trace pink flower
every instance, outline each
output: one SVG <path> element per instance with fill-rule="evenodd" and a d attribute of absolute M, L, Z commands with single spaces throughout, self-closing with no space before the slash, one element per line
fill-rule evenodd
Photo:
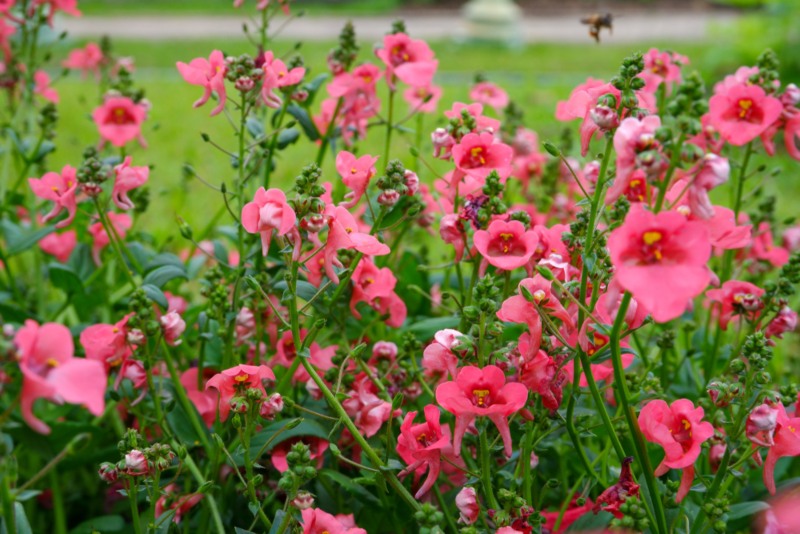
<path fill-rule="evenodd" d="M 73 229 L 62 233 L 50 233 L 39 241 L 39 245 L 42 251 L 55 257 L 59 262 L 63 263 L 67 262 L 77 243 L 77 234 Z"/>
<path fill-rule="evenodd" d="M 730 172 L 730 166 L 728 160 L 709 152 L 704 158 L 699 169 L 688 190 L 688 202 L 692 214 L 698 218 L 709 219 L 714 215 L 714 209 L 707 193 L 712 189 L 728 181 Z"/>
<path fill-rule="evenodd" d="M 342 249 L 349 250 L 354 249 L 366 255 L 382 256 L 391 252 L 388 246 L 380 242 L 376 237 L 358 231 L 358 225 L 354 217 L 343 207 L 327 206 L 325 213 L 329 228 L 327 240 L 324 251 L 325 271 L 329 279 L 335 283 L 339 284 L 339 279 L 335 271 L 334 266 L 342 268 L 343 266 L 336 256 L 337 251 Z"/>
<path fill-rule="evenodd" d="M 63 12 L 76 17 L 80 17 L 81 13 L 77 8 L 78 0 L 33 0 L 33 1 L 30 7 L 31 11 L 29 16 L 32 18 L 36 8 L 39 6 L 49 5 L 50 9 L 47 16 L 47 21 L 49 26 L 53 27 L 53 17 L 57 11 L 63 11 Z"/>
<path fill-rule="evenodd" d="M 459 511 L 460 516 L 458 522 L 469 525 L 473 524 L 477 521 L 480 510 L 476 492 L 474 488 L 470 486 L 464 486 L 455 497 L 455 503 Z"/>
<path fill-rule="evenodd" d="M 303 534 L 367 534 L 366 530 L 356 527 L 342 521 L 338 516 L 334 516 L 320 509 L 315 509 L 309 508 L 301 511 L 302 518 Z"/>
<path fill-rule="evenodd" d="M 115 180 L 112 192 L 112 200 L 117 207 L 122 210 L 129 210 L 135 207 L 128 196 L 128 192 L 143 185 L 148 181 L 149 175 L 149 167 L 145 166 L 135 167 L 131 166 L 131 157 L 127 155 L 123 163 L 114 167 Z"/>
<path fill-rule="evenodd" d="M 39 70 L 34 73 L 33 79 L 35 83 L 34 92 L 46 100 L 57 104 L 59 101 L 59 96 L 56 90 L 49 85 L 51 81 L 49 76 L 44 70 Z"/>
<path fill-rule="evenodd" d="M 736 280 L 729 280 L 724 283 L 720 289 L 708 290 L 706 294 L 710 306 L 717 305 L 714 309 L 721 328 L 726 330 L 731 319 L 742 317 L 750 321 L 757 319 L 764 304 L 759 298 L 764 294 L 764 290 L 750 283 Z"/>
<path fill-rule="evenodd" d="M 397 327 L 401 326 L 405 319 L 407 314 L 406 306 L 394 290 L 397 280 L 389 267 L 379 269 L 369 258 L 361 260 L 353 272 L 352 279 L 354 283 L 350 306 L 350 310 L 356 319 L 362 318 L 356 307 L 357 302 L 365 302 L 381 314 L 389 312 L 389 317 L 386 322 L 387 326 Z"/>
<path fill-rule="evenodd" d="M 623 289 L 631 292 L 639 304 L 651 313 L 656 321 L 665 322 L 677 317 L 685 311 L 688 301 L 701 293 L 708 286 L 710 275 L 706 264 L 710 257 L 711 247 L 707 230 L 699 223 L 687 221 L 685 217 L 675 212 L 661 212 L 655 215 L 638 204 L 632 206 L 622 226 L 612 231 L 608 239 L 608 246 L 612 263 L 615 269 L 615 279 Z M 670 284 L 664 284 L 663 280 L 671 280 Z"/>
<path fill-rule="evenodd" d="M 647 80 L 650 76 L 656 81 L 654 89 L 657 89 L 658 85 L 665 83 L 668 92 L 674 83 L 681 83 L 681 73 L 680 64 L 688 64 L 689 62 L 687 58 L 673 52 L 661 51 L 655 48 L 652 48 L 643 56 L 645 69 L 641 76 Z"/>
<path fill-rule="evenodd" d="M 34 194 L 38 197 L 55 203 L 52 210 L 43 218 L 43 222 L 48 222 L 54 218 L 63 210 L 67 211 L 68 217 L 56 224 L 56 228 L 63 228 L 69 225 L 74 218 L 77 210 L 76 194 L 78 183 L 76 176 L 76 169 L 66 164 L 62 169 L 61 173 L 49 172 L 43 175 L 41 179 L 29 178 L 28 182 Z"/>
<path fill-rule="evenodd" d="M 440 411 L 435 405 L 429 404 L 424 407 L 425 422 L 420 424 L 412 424 L 418 412 L 414 411 L 407 413 L 400 427 L 396 450 L 401 459 L 408 465 L 399 475 L 401 477 L 413 472 L 417 480 L 426 470 L 428 475 L 425 481 L 415 494 L 415 498 L 419 499 L 431 489 L 438 478 L 443 457 L 451 461 L 457 461 L 452 447 L 449 427 L 440 425 Z"/>
<path fill-rule="evenodd" d="M 486 416 L 495 424 L 503 440 L 506 455 L 510 456 L 512 452 L 511 436 L 507 418 L 525 405 L 528 395 L 527 387 L 519 383 L 506 383 L 504 372 L 493 364 L 482 368 L 468 366 L 461 368 L 455 381 L 441 383 L 436 390 L 436 400 L 443 408 L 456 416 L 456 422 L 454 432 L 454 447 L 456 455 L 460 455 L 462 439 L 469 425 L 477 416 Z"/>
<path fill-rule="evenodd" d="M 271 369 L 263 365 L 256 366 L 246 365 L 240 365 L 227 369 L 213 376 L 206 384 L 205 389 L 214 388 L 219 392 L 218 404 L 220 421 L 226 421 L 231 409 L 231 400 L 236 396 L 243 396 L 248 389 L 256 388 L 266 395 L 263 380 L 275 380 L 275 376 Z"/>
<path fill-rule="evenodd" d="M 437 332 L 434 336 L 434 341 L 423 350 L 422 366 L 427 375 L 438 374 L 445 377 L 449 374 L 454 379 L 457 374 L 458 357 L 455 352 L 457 346 L 462 342 L 460 338 L 465 337 L 461 332 L 453 329 L 444 329 Z"/>
<path fill-rule="evenodd" d="M 352 190 L 345 195 L 346 202 L 339 204 L 346 208 L 350 208 L 357 204 L 365 193 L 369 184 L 370 179 L 376 174 L 375 164 L 379 156 L 364 155 L 358 158 L 348 151 L 341 151 L 337 154 L 336 161 L 336 170 L 342 178 L 343 183 Z"/>
<path fill-rule="evenodd" d="M 442 95 L 442 87 L 432 84 L 428 86 L 411 86 L 404 91 L 403 96 L 413 111 L 425 113 L 431 113 L 435 112 L 440 99 Z"/>
<path fill-rule="evenodd" d="M 272 232 L 275 229 L 278 236 L 283 236 L 295 229 L 296 215 L 294 211 L 288 203 L 285 194 L 282 190 L 274 188 L 266 190 L 261 186 L 255 194 L 254 200 L 244 205 L 241 216 L 241 222 L 246 231 L 250 233 L 261 233 L 262 253 L 265 257 L 268 253 Z"/>
<path fill-rule="evenodd" d="M 444 242 L 452 244 L 455 249 L 455 258 L 456 262 L 461 262 L 466 245 L 466 235 L 463 223 L 460 217 L 456 214 L 448 214 L 443 216 L 440 222 L 440 236 Z"/>
<path fill-rule="evenodd" d="M 660 476 L 670 469 L 682 469 L 683 473 L 676 499 L 679 503 L 687 494 L 694 478 L 694 466 L 700 454 L 702 443 L 714 436 L 714 429 L 711 423 L 702 421 L 705 412 L 702 407 L 695 408 L 691 401 L 684 399 L 677 400 L 670 405 L 661 399 L 647 402 L 639 414 L 638 423 L 646 440 L 661 445 L 665 452 L 665 457 L 655 471 L 656 476 Z"/>
<path fill-rule="evenodd" d="M 492 82 L 485 81 L 478 83 L 471 88 L 469 95 L 470 99 L 474 101 L 493 108 L 498 114 L 508 106 L 509 100 L 508 94 L 501 88 Z"/>
<path fill-rule="evenodd" d="M 392 416 L 392 406 L 390 402 L 384 400 L 377 396 L 377 386 L 364 374 L 354 383 L 347 399 L 342 402 L 343 407 L 364 436 L 368 438 L 376 434 L 380 429 L 383 423 Z"/>
<path fill-rule="evenodd" d="M 181 494 L 181 489 L 178 484 L 172 483 L 163 487 L 161 496 L 157 501 L 155 507 L 155 517 L 158 518 L 167 510 L 174 510 L 174 514 L 172 518 L 172 522 L 178 524 L 181 520 L 183 515 L 186 513 L 203 499 L 204 495 L 200 493 Z"/>
<path fill-rule="evenodd" d="M 770 403 L 763 403 L 752 410 L 747 419 L 745 429 L 747 438 L 756 446 L 770 447 L 774 445 L 774 435 L 778 425 L 778 420 L 779 410 L 776 404 Z"/>
<path fill-rule="evenodd" d="M 150 470 L 150 466 L 145 455 L 141 450 L 134 449 L 125 454 L 124 458 L 125 468 L 125 473 L 130 476 L 142 476 L 147 474 Z"/>
<path fill-rule="evenodd" d="M 206 103 L 213 92 L 217 93 L 219 103 L 211 112 L 212 116 L 221 112 L 224 108 L 226 99 L 225 76 L 227 72 L 227 67 L 223 53 L 218 50 L 213 50 L 208 59 L 200 58 L 195 58 L 188 64 L 181 62 L 177 62 L 176 66 L 184 80 L 193 85 L 198 85 L 204 87 L 204 94 L 193 105 L 198 107 Z"/>
<path fill-rule="evenodd" d="M 454 102 L 452 108 L 444 112 L 445 117 L 451 121 L 455 119 L 460 127 L 464 126 L 463 114 L 466 113 L 474 119 L 475 123 L 475 128 L 472 133 L 494 133 L 500 130 L 500 121 L 496 119 L 483 115 L 483 104 L 477 103 L 465 104 L 461 102 Z"/>
<path fill-rule="evenodd" d="M 762 88 L 756 85 L 735 84 L 728 87 L 724 87 L 716 91 L 709 101 L 709 122 L 720 134 L 723 139 L 732 144 L 738 146 L 745 145 L 760 135 L 779 118 L 783 110 L 783 106 L 779 100 L 766 94 Z"/>
<path fill-rule="evenodd" d="M 492 170 L 496 170 L 502 179 L 511 174 L 511 162 L 513 154 L 511 147 L 502 143 L 496 142 L 494 136 L 488 133 L 470 133 L 464 136 L 459 143 L 452 147 L 453 159 L 457 169 L 467 175 L 480 180 L 485 179 Z"/>
<path fill-rule="evenodd" d="M 70 51 L 66 60 L 62 62 L 62 66 L 68 69 L 75 70 L 81 70 L 84 78 L 90 72 L 99 78 L 99 69 L 104 59 L 101 49 L 96 43 L 90 42 L 82 49 L 78 48 Z"/>
<path fill-rule="evenodd" d="M 103 226 L 99 221 L 89 226 L 88 231 L 93 238 L 92 251 L 93 258 L 96 264 L 100 266 L 100 251 L 110 244 L 110 238 Z M 133 224 L 130 216 L 126 214 L 120 214 L 113 212 L 108 212 L 107 216 L 116 233 L 122 241 Z"/>
<path fill-rule="evenodd" d="M 175 346 L 179 345 L 181 342 L 180 337 L 184 331 L 186 326 L 185 322 L 177 312 L 172 311 L 164 315 L 160 319 L 160 321 L 166 342 L 170 345 Z"/>
<path fill-rule="evenodd" d="M 780 458 L 800 456 L 800 416 L 789 417 L 783 404 L 776 404 L 777 412 L 777 421 L 773 437 L 774 444 L 770 446 L 764 465 L 763 477 L 764 483 L 771 495 L 775 495 L 776 489 L 774 478 L 774 471 L 776 463 Z"/>
<path fill-rule="evenodd" d="M 615 132 L 613 141 L 615 150 L 617 154 L 617 174 L 615 180 L 627 180 L 637 168 L 642 168 L 642 163 L 638 156 L 642 153 L 651 151 L 658 148 L 655 138 L 655 132 L 662 125 L 659 116 L 650 115 L 640 119 L 630 117 L 623 120 L 619 127 Z M 645 174 L 649 174 L 652 169 L 644 168 Z"/>
<path fill-rule="evenodd" d="M 45 399 L 58 404 L 68 403 L 84 405 L 93 415 L 99 416 L 103 411 L 105 406 L 104 398 L 107 382 L 106 372 L 100 362 L 74 357 L 74 345 L 71 333 L 65 326 L 54 323 L 39 324 L 32 320 L 27 320 L 15 335 L 14 340 L 18 352 L 19 364 L 23 377 L 20 406 L 23 417 L 30 427 L 37 432 L 44 434 L 50 434 L 50 428 L 33 414 L 33 403 L 38 399 Z"/>
<path fill-rule="evenodd" d="M 784 247 L 774 245 L 772 233 L 768 222 L 761 222 L 758 227 L 758 234 L 753 238 L 751 254 L 754 258 L 770 263 L 773 267 L 781 267 L 789 261 L 790 253 Z"/>
<path fill-rule="evenodd" d="M 713 206 L 713 216 L 707 220 L 700 219 L 699 222 L 705 225 L 709 233 L 710 240 L 713 247 L 727 250 L 743 248 L 747 246 L 751 243 L 751 225 L 737 225 L 735 219 L 733 210 L 720 206 Z"/>
<path fill-rule="evenodd" d="M 278 108 L 282 105 L 282 99 L 275 93 L 275 90 L 299 84 L 305 74 L 305 67 L 296 67 L 290 70 L 282 60 L 275 58 L 272 51 L 266 51 L 263 56 L 263 63 L 262 68 L 264 72 L 263 83 L 261 93 L 262 99 L 267 107 Z"/>
<path fill-rule="evenodd" d="M 798 318 L 798 314 L 788 306 L 781 307 L 781 309 L 773 320 L 769 324 L 766 329 L 765 334 L 768 338 L 774 338 L 782 339 L 784 333 L 793 331 L 797 328 Z"/>
<path fill-rule="evenodd" d="M 218 393 L 214 391 L 207 391 L 205 388 L 205 380 L 202 379 L 198 380 L 199 369 L 195 367 L 192 367 L 183 372 L 180 378 L 181 384 L 186 391 L 188 397 L 194 405 L 202 419 L 209 428 L 213 426 L 216 417 Z"/>
<path fill-rule="evenodd" d="M 129 98 L 121 96 L 112 96 L 106 98 L 103 104 L 93 111 L 92 117 L 102 138 L 117 147 L 122 147 L 129 142 L 138 138 L 143 145 L 141 126 L 146 118 L 146 110 L 143 105 L 135 103 Z"/>
<path fill-rule="evenodd" d="M 602 510 L 608 511 L 618 518 L 622 518 L 623 514 L 619 510 L 621 505 L 630 497 L 638 497 L 640 486 L 636 484 L 633 478 L 630 466 L 634 457 L 627 457 L 622 460 L 621 470 L 619 478 L 617 482 L 604 490 L 595 502 L 593 510 L 596 513 Z"/>
<path fill-rule="evenodd" d="M 120 365 L 129 358 L 133 351 L 131 342 L 128 338 L 130 330 L 127 324 L 133 313 L 129 313 L 115 324 L 98 324 L 87 327 L 80 334 L 80 342 L 84 349 L 86 358 L 102 362 L 106 369 Z"/>
<path fill-rule="evenodd" d="M 519 350 L 522 355 L 522 363 L 518 366 L 519 372 L 519 381 L 526 386 L 533 392 L 540 395 L 544 407 L 552 411 L 558 410 L 563 397 L 563 386 L 569 377 L 565 368 L 561 367 L 556 360 L 540 350 L 532 357 L 525 355 L 530 352 L 528 348 L 531 336 L 526 332 L 520 337 Z"/>
<path fill-rule="evenodd" d="M 542 321 L 540 312 L 544 311 L 552 318 L 560 319 L 566 325 L 572 328 L 572 322 L 567 312 L 552 292 L 552 282 L 545 279 L 539 273 L 535 277 L 523 279 L 519 285 L 519 294 L 512 295 L 503 302 L 496 316 L 502 321 L 527 324 L 530 334 L 530 346 L 523 356 L 527 358 L 533 358 L 539 350 L 542 337 Z M 531 301 L 525 295 L 530 295 Z"/>
<path fill-rule="evenodd" d="M 489 225 L 488 230 L 477 230 L 473 237 L 474 245 L 488 263 L 502 270 L 511 271 L 527 264 L 535 251 L 539 240 L 536 232 L 532 230 L 526 230 L 523 224 L 518 221 L 505 222 L 500 220 L 495 220 Z"/>
<path fill-rule="evenodd" d="M 424 41 L 412 39 L 404 33 L 388 34 L 384 37 L 383 48 L 376 49 L 375 54 L 386 64 L 386 79 L 390 88 L 394 89 L 396 78 L 411 86 L 430 86 L 439 62 L 434 59 L 434 53 Z"/>

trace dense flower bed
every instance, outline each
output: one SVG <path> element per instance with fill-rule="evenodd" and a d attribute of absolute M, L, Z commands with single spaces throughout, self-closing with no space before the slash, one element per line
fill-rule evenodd
<path fill-rule="evenodd" d="M 684 56 L 655 49 L 626 58 L 611 81 L 589 79 L 555 107 L 556 120 L 580 122 L 576 146 L 569 137 L 541 144 L 503 88 L 483 78 L 474 84 L 468 103 L 451 102 L 434 132 L 421 132 L 420 114 L 436 114 L 443 91 L 434 84 L 438 62 L 431 48 L 396 24 L 370 56 L 360 54 L 352 26 L 345 26 L 323 74 L 311 78 L 299 55 L 269 51 L 268 22 L 289 3 L 258 2 L 258 26 L 248 31 L 260 52 L 232 58 L 215 49 L 177 63 L 177 71 L 201 95 L 195 104 L 236 134 L 231 147 L 205 133 L 201 139 L 231 161 L 231 174 L 220 179 L 219 206 L 208 206 L 208 227 L 180 226 L 180 234 L 164 242 L 135 227 L 152 179 L 142 129 L 152 105 L 135 83 L 132 60 L 114 57 L 108 41 L 73 50 L 61 65 L 96 80 L 103 96 L 90 115 L 98 131 L 92 145 L 61 170 L 49 168 L 59 96 L 45 67 L 49 54 L 39 35 L 58 11 L 79 16 L 75 0 L 10 0 L 1 5 L 2 86 L 10 104 L 4 116 L 0 317 L 3 322 L 0 498 L 5 532 L 234 532 L 544 532 L 581 531 L 798 533 L 800 422 L 793 298 L 800 274 L 800 227 L 776 219 L 774 201 L 760 199 L 760 180 L 772 179 L 753 158 L 781 151 L 800 161 L 800 89 L 777 76 L 777 58 L 769 52 L 707 89 Z M 315 163 L 280 158 L 293 143 L 316 143 Z"/>

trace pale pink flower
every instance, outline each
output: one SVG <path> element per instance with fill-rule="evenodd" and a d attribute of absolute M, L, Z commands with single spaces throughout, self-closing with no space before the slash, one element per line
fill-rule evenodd
<path fill-rule="evenodd" d="M 148 181 L 149 175 L 149 167 L 145 166 L 135 167 L 131 166 L 131 157 L 128 155 L 122 163 L 114 167 L 114 184 L 112 192 L 112 200 L 117 207 L 122 210 L 129 210 L 135 207 L 128 195 L 130 191 L 143 185 Z"/>

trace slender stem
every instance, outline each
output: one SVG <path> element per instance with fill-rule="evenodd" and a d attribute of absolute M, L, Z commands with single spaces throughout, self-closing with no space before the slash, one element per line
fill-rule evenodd
<path fill-rule="evenodd" d="M 275 130 L 272 136 L 265 165 L 264 178 L 264 188 L 269 189 L 270 180 L 274 158 L 274 154 L 277 146 L 279 136 L 278 133 L 287 111 L 289 99 L 285 99 L 283 104 L 280 109 Z"/>
<path fill-rule="evenodd" d="M 489 447 L 485 431 L 479 431 L 479 437 L 481 472 L 481 480 L 489 508 L 497 510 L 499 506 L 494 494 L 492 482 L 492 471 L 490 463 L 490 454 Z"/>
<path fill-rule="evenodd" d="M 142 534 L 141 524 L 138 506 L 138 480 L 134 476 L 128 477 L 129 483 L 127 488 L 132 517 L 134 533 L 137 534 Z"/>
<path fill-rule="evenodd" d="M 258 510 L 258 515 L 268 530 L 272 528 L 272 524 L 264 512 L 259 503 L 254 484 L 254 479 L 253 464 L 250 453 L 250 440 L 252 432 L 252 411 L 247 417 L 244 429 L 239 430 L 241 444 L 243 451 L 243 457 L 247 478 L 246 483 L 246 487 L 250 501 Z M 282 530 L 277 531 L 282 533 Z"/>
<path fill-rule="evenodd" d="M 215 500 L 212 495 L 205 494 L 207 498 L 203 498 L 203 501 L 208 507 L 211 513 L 217 534 L 225 534 L 226 530 L 224 526 Z M 205 478 L 202 474 L 190 455 L 187 454 L 182 460 L 192 474 L 196 481 L 200 486 L 204 486 L 206 482 Z M 173 449 L 177 449 L 180 445 L 173 439 L 172 444 Z"/>
<path fill-rule="evenodd" d="M 621 356 L 621 340 L 620 335 L 625 322 L 625 316 L 631 300 L 630 292 L 625 292 L 621 302 L 613 325 L 609 342 L 614 373 L 614 383 L 623 412 L 634 444 L 634 454 L 638 463 L 643 470 L 654 509 L 658 532 L 665 534 L 669 532 L 662 500 L 654 474 L 633 407 L 630 404 L 630 395 L 624 373 L 624 367 Z M 648 502 L 643 501 L 646 507 Z"/>
<path fill-rule="evenodd" d="M 393 122 L 395 90 L 390 89 L 388 100 L 387 125 L 384 153 L 384 157 L 387 164 L 390 160 L 389 153 L 390 155 L 391 139 L 394 127 Z"/>
<path fill-rule="evenodd" d="M 685 139 L 685 134 L 681 133 L 675 146 L 673 149 L 669 167 L 659 189 L 659 191 L 654 212 L 659 212 L 663 205 L 667 189 L 680 159 L 681 150 Z"/>

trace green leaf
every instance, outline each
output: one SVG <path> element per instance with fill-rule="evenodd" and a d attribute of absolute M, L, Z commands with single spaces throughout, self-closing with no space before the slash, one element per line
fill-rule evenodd
<path fill-rule="evenodd" d="M 160 288 L 164 286 L 168 282 L 176 278 L 187 278 L 187 274 L 183 266 L 169 265 L 162 265 L 147 273 L 144 279 L 144 284 L 150 284 Z"/>
<path fill-rule="evenodd" d="M 605 511 L 601 511 L 597 514 L 585 514 L 572 523 L 566 532 L 577 532 L 602 531 L 610 522 L 613 517 L 613 515 Z"/>
<path fill-rule="evenodd" d="M 39 242 L 44 237 L 55 231 L 55 226 L 49 226 L 36 230 L 32 230 L 24 228 L 7 219 L 0 222 L 0 226 L 6 241 L 6 255 L 10 257 L 25 251 L 29 249 Z"/>
<path fill-rule="evenodd" d="M 156 255 L 146 264 L 144 268 L 146 272 L 162 266 L 171 265 L 181 269 L 185 269 L 183 261 L 179 257 L 174 254 L 168 253 L 161 253 Z"/>
<path fill-rule="evenodd" d="M 115 532 L 123 530 L 125 526 L 125 522 L 122 516 L 118 515 L 103 515 L 84 521 L 70 531 L 70 534 L 90 534 L 94 532 Z"/>
<path fill-rule="evenodd" d="M 23 505 L 19 501 L 14 503 L 15 512 L 15 516 L 16 530 L 17 534 L 32 534 L 32 530 L 24 509 Z"/>
<path fill-rule="evenodd" d="M 303 281 L 297 281 L 296 289 L 298 297 L 306 301 L 310 300 L 318 292 L 318 288 L 307 282 Z M 276 290 L 288 291 L 288 285 L 286 281 L 281 281 L 274 285 Z"/>
<path fill-rule="evenodd" d="M 404 331 L 413 333 L 419 340 L 426 341 L 432 338 L 436 332 L 443 329 L 454 328 L 458 326 L 460 322 L 460 318 L 455 316 L 441 317 L 428 318 L 420 321 L 410 322 L 410 326 L 402 328 Z"/>
<path fill-rule="evenodd" d="M 306 110 L 294 103 L 292 103 L 287 106 L 287 112 L 295 118 L 303 129 L 304 132 L 311 141 L 315 141 L 319 139 L 320 135 L 315 125 Z"/>
<path fill-rule="evenodd" d="M 56 263 L 52 263 L 48 265 L 48 271 L 49 277 L 54 287 L 62 290 L 69 295 L 84 292 L 83 284 L 79 275 L 72 270 L 69 266 Z"/>
<path fill-rule="evenodd" d="M 288 145 L 293 144 L 298 140 L 300 136 L 300 132 L 295 128 L 293 127 L 282 130 L 278 135 L 276 144 L 277 148 L 281 150 L 287 147 Z"/>
<path fill-rule="evenodd" d="M 734 520 L 751 516 L 757 513 L 770 509 L 770 505 L 768 503 L 761 501 L 750 501 L 740 503 L 732 504 L 728 513 L 728 520 Z"/>
<path fill-rule="evenodd" d="M 329 469 L 323 469 L 320 474 L 341 486 L 345 490 L 355 496 L 375 504 L 380 505 L 380 501 L 370 492 L 365 489 L 362 485 L 358 484 L 343 474 Z"/>
<path fill-rule="evenodd" d="M 328 440 L 328 432 L 320 425 L 314 421 L 304 420 L 295 427 L 285 431 L 280 432 L 278 436 L 273 439 L 272 438 L 287 425 L 287 421 L 278 421 L 267 425 L 264 429 L 253 436 L 250 449 L 252 455 L 257 454 L 268 441 L 272 440 L 268 451 L 290 438 L 306 436 L 312 436 Z M 232 456 L 236 465 L 243 465 L 243 455 L 241 450 L 233 452 Z"/>
<path fill-rule="evenodd" d="M 162 290 L 155 286 L 151 284 L 144 284 L 142 288 L 148 298 L 152 301 L 156 303 L 165 310 L 169 308 L 169 304 Z"/>
<path fill-rule="evenodd" d="M 269 534 L 280 534 L 279 530 L 286 512 L 279 509 L 276 513 L 273 519 L 272 524 Z M 246 531 L 241 531 L 237 527 L 236 534 L 253 534 Z"/>
<path fill-rule="evenodd" d="M 200 438 L 191 422 L 190 416 L 179 402 L 176 402 L 173 409 L 165 415 L 168 423 L 182 443 L 189 447 L 200 445 Z M 196 419 L 202 422 L 202 419 L 193 404 L 191 403 L 190 409 L 194 411 Z M 210 437 L 206 429 L 206 436 Z"/>
<path fill-rule="evenodd" d="M 276 518 L 273 522 L 273 526 L 269 533 L 277 529 L 280 525 L 280 521 L 278 518 L 280 513 L 280 518 L 282 518 L 284 513 L 283 510 L 279 510 L 278 514 L 276 514 Z M 234 527 L 234 534 L 256 534 L 251 531 L 243 529 L 239 527 Z"/>

